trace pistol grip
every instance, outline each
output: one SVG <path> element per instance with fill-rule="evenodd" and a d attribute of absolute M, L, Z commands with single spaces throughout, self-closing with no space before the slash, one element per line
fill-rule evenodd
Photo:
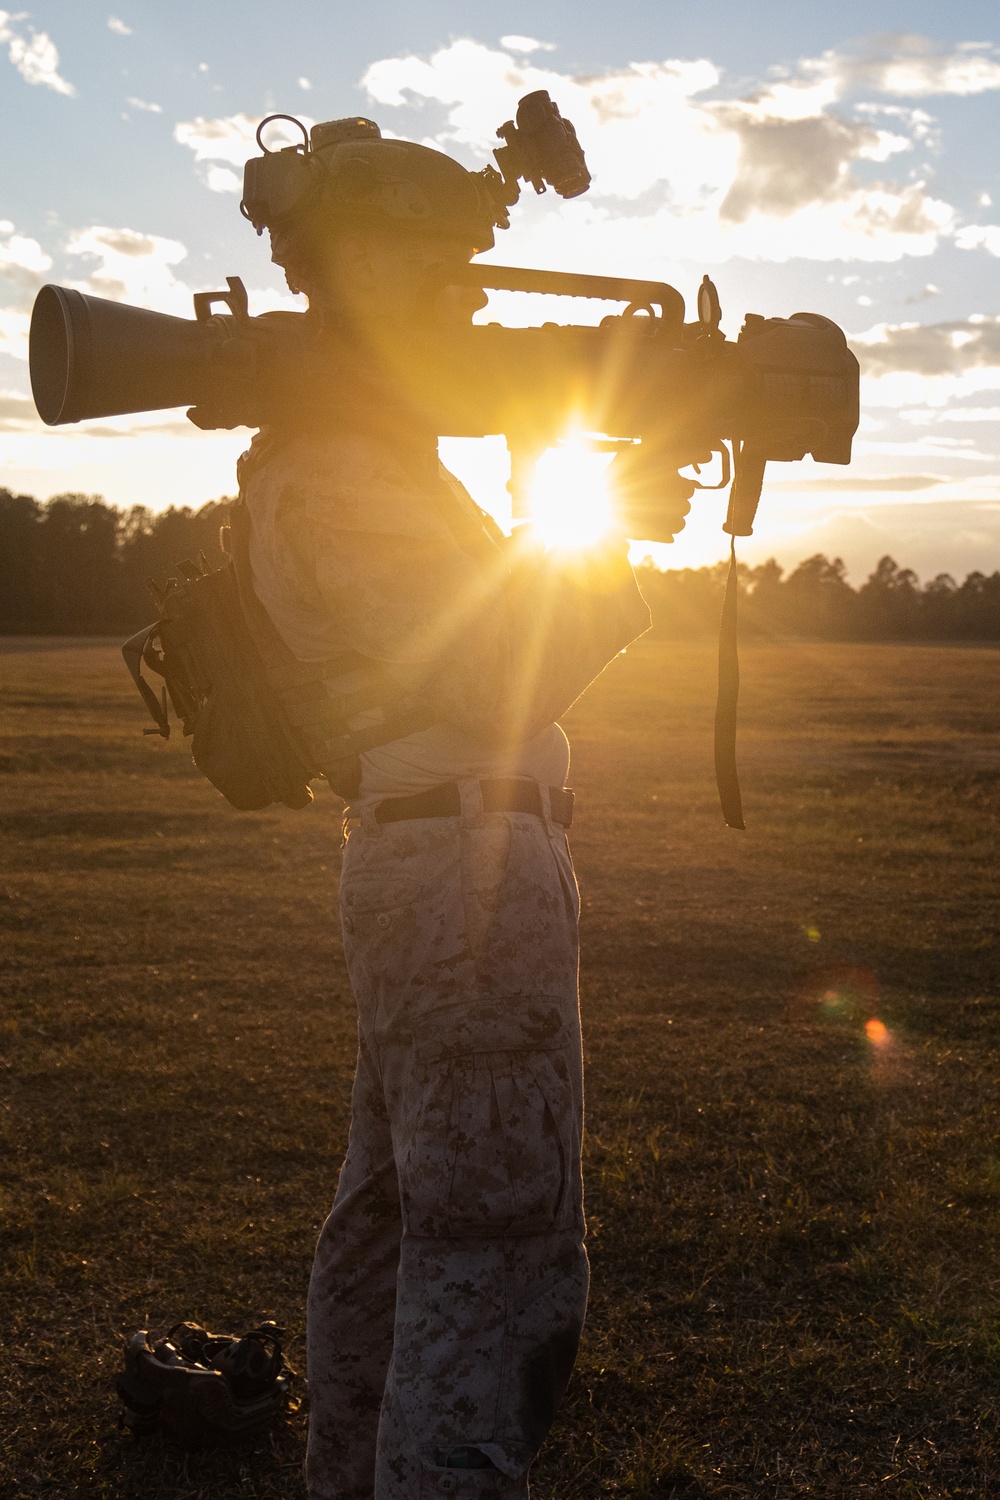
<path fill-rule="evenodd" d="M 761 495 L 766 459 L 760 452 L 743 444 L 735 454 L 735 473 L 730 492 L 728 511 L 723 530 L 732 536 L 752 536 L 753 523 Z"/>

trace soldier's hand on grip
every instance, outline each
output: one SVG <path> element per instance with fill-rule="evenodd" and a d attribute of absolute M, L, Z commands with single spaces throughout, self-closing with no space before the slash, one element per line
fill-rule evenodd
<path fill-rule="evenodd" d="M 655 454 L 647 443 L 630 445 L 620 450 L 609 467 L 608 477 L 619 527 L 632 540 L 671 543 L 684 527 L 696 483 L 679 474 L 678 469 L 685 461 L 677 455 Z"/>

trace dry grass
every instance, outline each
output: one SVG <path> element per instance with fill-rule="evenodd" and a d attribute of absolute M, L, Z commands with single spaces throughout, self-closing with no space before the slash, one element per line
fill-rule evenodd
<path fill-rule="evenodd" d="M 535 1471 L 537 1500 L 631 1497 L 991 1497 L 1000 1492 L 996 1394 L 1000 1355 L 996 1238 L 1000 1192 L 996 867 L 1000 762 L 995 651 L 907 647 L 759 646 L 745 650 L 743 764 L 749 833 L 721 827 L 711 776 L 712 647 L 651 642 L 628 653 L 570 717 L 580 814 L 573 841 L 585 896 L 583 1001 L 589 1053 L 588 1186 L 594 1290 L 588 1334 L 566 1406 Z M 0 657 L 4 742 L 0 750 L 3 1109 L 2 1225 L 5 1343 L 0 1491 L 5 1496 L 300 1498 L 301 1415 L 256 1454 L 186 1455 L 118 1433 L 110 1383 L 125 1332 L 193 1316 L 226 1328 L 270 1312 L 286 1322 L 300 1357 L 304 1290 L 314 1235 L 331 1196 L 344 1143 L 353 1048 L 352 1003 L 335 932 L 337 814 L 329 794 L 307 813 L 235 814 L 191 769 L 183 745 L 141 739 L 141 710 L 110 643 L 16 643 Z M 872 1017 L 889 1028 L 882 1046 L 864 1033 Z"/>

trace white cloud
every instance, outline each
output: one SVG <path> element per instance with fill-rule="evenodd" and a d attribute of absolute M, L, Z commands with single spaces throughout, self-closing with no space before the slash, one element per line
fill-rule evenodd
<path fill-rule="evenodd" d="M 6 354 L 13 358 L 26 361 L 28 356 L 28 337 L 30 322 L 29 312 L 7 308 L 0 310 L 0 354 Z"/>
<path fill-rule="evenodd" d="M 916 323 L 882 324 L 850 340 L 866 375 L 877 377 L 902 370 L 927 375 L 955 374 L 977 367 L 1000 367 L 1000 317 L 973 316 L 967 320 L 926 325 Z"/>
<path fill-rule="evenodd" d="M 782 480 L 768 479 L 768 490 L 779 492 L 785 491 L 799 493 L 904 493 L 918 491 L 939 486 L 946 481 L 940 475 L 916 474 L 899 474 L 868 477 L 830 477 Z"/>
<path fill-rule="evenodd" d="M 254 136 L 261 117 L 239 114 L 223 118 L 213 119 L 198 117 L 191 121 L 179 122 L 174 129 L 174 139 L 194 152 L 196 161 L 223 160 L 240 166 L 255 149 Z"/>
<path fill-rule="evenodd" d="M 505 50 L 522 53 L 530 53 L 536 51 L 556 51 L 556 44 L 542 41 L 527 36 L 516 34 L 500 37 L 500 44 Z"/>
<path fill-rule="evenodd" d="M 231 116 L 216 118 L 197 117 L 193 120 L 178 122 L 173 133 L 176 141 L 193 151 L 196 162 L 223 162 L 242 167 L 249 156 L 256 154 L 258 150 L 255 139 L 256 131 L 265 116 L 240 113 Z M 270 150 L 302 141 L 302 133 L 287 121 L 279 121 L 268 127 L 266 139 Z M 307 131 L 314 122 L 309 116 L 300 116 Z"/>
<path fill-rule="evenodd" d="M 163 113 L 162 106 L 156 103 L 147 102 L 137 97 L 128 97 L 126 103 L 132 107 L 140 110 L 158 114 Z"/>
<path fill-rule="evenodd" d="M 856 441 L 854 447 L 855 457 L 901 457 L 920 461 L 930 457 L 951 460 L 966 460 L 996 463 L 997 454 L 977 450 L 973 439 L 960 439 L 927 435 L 915 440 L 891 441 L 886 440 L 874 441 L 866 440 Z"/>
<path fill-rule="evenodd" d="M 242 179 L 228 167 L 212 163 L 205 164 L 202 180 L 211 192 L 224 193 L 242 194 Z"/>
<path fill-rule="evenodd" d="M 28 353 L 29 309 L 35 293 L 52 265 L 52 259 L 35 239 L 16 233 L 14 224 L 7 220 L 0 220 L 0 281 L 6 282 L 9 288 L 7 305 L 0 309 L 0 354 L 26 361 Z"/>
<path fill-rule="evenodd" d="M 24 393 L 13 390 L 0 390 L 0 432 L 20 432 L 37 428 L 39 422 L 32 399 Z"/>
<path fill-rule="evenodd" d="M 187 257 L 186 247 L 178 241 L 125 228 L 92 226 L 72 232 L 66 247 L 68 255 L 98 262 L 85 279 L 70 284 L 100 297 L 139 304 L 156 310 L 184 316 L 191 316 L 190 290 L 174 276 L 173 267 Z"/>
<path fill-rule="evenodd" d="M 839 55 L 831 52 L 807 66 L 835 78 L 840 93 L 862 90 L 900 97 L 915 98 L 937 95 L 967 96 L 1000 89 L 1000 55 L 992 44 L 967 42 L 953 45 L 936 42 L 920 35 L 888 33 L 870 39 L 859 52 Z"/>
<path fill-rule="evenodd" d="M 1000 318 L 974 314 L 964 321 L 925 325 L 915 323 L 881 324 L 850 340 L 862 366 L 862 408 L 921 409 L 941 410 L 953 402 L 1000 390 Z"/>
<path fill-rule="evenodd" d="M 927 130 L 928 115 L 886 105 L 894 129 L 880 128 L 874 107 L 854 119 L 834 110 L 865 60 L 827 57 L 802 63 L 795 75 L 773 79 L 742 99 L 717 99 L 723 76 L 708 59 L 633 63 L 599 76 L 574 77 L 533 58 L 524 59 L 465 38 L 424 59 L 413 55 L 382 59 L 369 68 L 362 81 L 373 99 L 387 106 L 417 108 L 428 101 L 446 107 L 446 122 L 433 139 L 444 149 L 486 155 L 496 143 L 495 130 L 520 94 L 545 87 L 577 128 L 595 178 L 588 199 L 558 206 L 517 233 L 537 258 L 559 253 L 563 264 L 603 269 L 627 255 L 636 271 L 678 257 L 717 262 L 736 255 L 781 262 L 794 257 L 892 262 L 906 255 L 929 256 L 957 228 L 956 211 L 919 181 L 872 180 L 858 171 L 910 151 Z M 932 74 L 939 89 L 959 78 L 939 55 L 919 54 L 927 88 Z M 886 58 L 879 55 L 868 69 L 897 87 Z M 916 54 L 905 45 L 901 54 L 908 67 Z"/>
<path fill-rule="evenodd" d="M 27 14 L 22 12 L 14 14 L 0 9 L 0 43 L 6 43 L 10 60 L 26 83 L 43 85 L 67 96 L 75 95 L 75 88 L 58 73 L 59 55 L 56 47 L 46 32 L 37 32 L 28 25 L 18 29 L 10 23 L 25 23 Z"/>
<path fill-rule="evenodd" d="M 133 33 L 133 29 L 120 19 L 114 16 L 109 16 L 107 23 L 107 28 L 114 33 L 123 36 L 131 36 Z"/>
<path fill-rule="evenodd" d="M 304 91 L 311 91 L 313 86 L 311 82 L 307 77 L 302 76 L 297 79 L 298 87 Z"/>
<path fill-rule="evenodd" d="M 993 255 L 1000 258 L 1000 225 L 970 225 L 959 229 L 955 237 L 955 244 L 962 249 L 983 248 Z"/>
<path fill-rule="evenodd" d="M 919 408 L 912 410 L 902 410 L 897 414 L 902 420 L 918 425 L 949 423 L 985 423 L 994 424 L 1000 422 L 1000 405 L 989 407 L 957 407 L 946 410 L 938 410 L 931 408 Z"/>
<path fill-rule="evenodd" d="M 52 266 L 52 259 L 35 239 L 17 234 L 12 223 L 6 220 L 0 220 L 0 277 L 20 287 L 34 290 L 41 282 L 43 274 Z"/>

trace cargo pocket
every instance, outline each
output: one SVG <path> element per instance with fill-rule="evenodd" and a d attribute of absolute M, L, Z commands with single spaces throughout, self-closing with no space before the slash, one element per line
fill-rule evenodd
<path fill-rule="evenodd" d="M 460 897 L 458 852 L 455 845 L 424 840 L 429 847 L 415 858 L 408 843 L 390 829 L 370 843 L 355 832 L 347 846 L 340 889 L 340 909 L 345 955 L 357 994 L 360 985 L 370 997 L 379 999 L 381 1024 L 389 1028 L 404 1026 L 413 1003 L 413 992 L 461 950 L 453 912 Z"/>
<path fill-rule="evenodd" d="M 415 1041 L 413 1085 L 422 1091 L 412 1133 L 399 1166 L 401 1198 L 405 1224 L 412 1234 L 433 1237 L 532 1235 L 572 1226 L 579 1217 L 580 1107 L 573 1052 L 559 1006 L 542 1000 L 521 1000 L 518 1010 L 491 1005 L 471 1016 L 466 1010 L 434 1017 L 434 1032 Z"/>

